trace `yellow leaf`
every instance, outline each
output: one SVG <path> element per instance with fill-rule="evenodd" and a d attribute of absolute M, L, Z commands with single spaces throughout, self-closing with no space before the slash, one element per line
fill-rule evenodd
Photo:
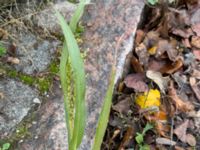
<path fill-rule="evenodd" d="M 142 109 L 154 106 L 158 106 L 159 107 L 161 103 L 160 100 L 160 94 L 159 90 L 155 89 L 154 91 L 154 89 L 150 89 L 149 91 L 142 94 L 139 94 L 136 98 L 136 104 L 138 104 Z"/>
<path fill-rule="evenodd" d="M 154 46 L 149 49 L 148 50 L 149 54 L 152 55 L 156 54 L 157 48 L 157 46 Z"/>

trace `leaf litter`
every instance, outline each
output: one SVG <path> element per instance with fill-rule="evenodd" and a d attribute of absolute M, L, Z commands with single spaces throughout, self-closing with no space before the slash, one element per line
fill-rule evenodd
<path fill-rule="evenodd" d="M 133 50 L 133 54 L 130 60 L 131 71 L 124 77 L 117 88 L 114 95 L 112 108 L 106 134 L 102 145 L 102 149 L 116 150 L 117 149 L 134 149 L 139 150 L 142 146 L 152 149 L 174 149 L 178 150 L 195 148 L 200 150 L 200 62 L 200 1 L 196 0 L 191 0 L 187 1 L 181 0 L 168 4 L 160 0 L 158 5 L 151 6 L 147 5 L 148 8 L 146 13 L 148 14 L 136 32 L 135 43 Z M 142 133 L 148 123 L 153 124 L 153 129 L 143 134 Z M 136 140 L 138 135 L 142 135 L 143 142 Z"/>

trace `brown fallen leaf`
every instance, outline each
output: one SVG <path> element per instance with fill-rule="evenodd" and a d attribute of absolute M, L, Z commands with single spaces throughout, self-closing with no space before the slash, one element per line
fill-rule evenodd
<path fill-rule="evenodd" d="M 122 92 L 124 88 L 125 87 L 124 82 L 120 82 L 118 86 L 118 92 Z"/>
<path fill-rule="evenodd" d="M 185 150 L 185 149 L 179 146 L 175 146 L 175 148 L 174 146 L 175 150 Z"/>
<path fill-rule="evenodd" d="M 7 31 L 1 28 L 0 29 L 0 39 L 2 40 L 3 39 L 7 39 L 9 34 L 8 33 Z"/>
<path fill-rule="evenodd" d="M 191 134 L 187 134 L 186 136 L 186 140 L 189 145 L 194 147 L 195 145 L 196 147 L 196 138 Z"/>
<path fill-rule="evenodd" d="M 137 55 L 139 59 L 140 64 L 144 66 L 147 66 L 148 65 L 149 55 L 148 50 L 147 52 L 147 47 L 142 43 L 140 44 L 135 48 L 135 52 Z"/>
<path fill-rule="evenodd" d="M 175 128 L 174 133 L 175 135 L 176 133 L 176 135 L 180 141 L 184 142 L 185 144 L 187 142 L 187 138 L 186 133 L 188 126 L 189 120 L 187 120 L 185 121 L 177 127 Z"/>
<path fill-rule="evenodd" d="M 156 58 L 160 58 L 166 51 L 167 54 L 169 59 L 174 62 L 175 61 L 177 60 L 179 53 L 178 55 L 178 50 L 176 49 L 178 44 L 177 41 L 178 40 L 172 39 L 170 41 L 166 40 L 161 39 L 163 40 L 159 40 L 157 46 L 157 51 L 155 56 Z"/>
<path fill-rule="evenodd" d="M 191 23 L 192 25 L 200 23 L 200 19 L 199 15 L 200 17 L 199 13 L 200 15 L 200 10 L 199 9 L 195 9 L 197 10 L 192 12 L 194 13 L 192 14 L 190 19 L 191 21 Z"/>
<path fill-rule="evenodd" d="M 182 41 L 183 45 L 187 48 L 191 48 L 191 46 L 190 42 L 188 38 L 184 39 L 182 39 Z"/>
<path fill-rule="evenodd" d="M 191 75 L 193 77 L 197 79 L 200 79 L 200 71 L 196 69 L 193 69 Z"/>
<path fill-rule="evenodd" d="M 195 126 L 197 130 L 200 130 L 200 111 L 199 109 L 196 113 L 196 111 L 192 111 L 188 113 L 188 116 L 193 118 Z"/>
<path fill-rule="evenodd" d="M 194 35 L 193 31 L 189 28 L 184 30 L 175 28 L 173 28 L 172 31 L 172 33 L 183 38 L 188 38 Z"/>
<path fill-rule="evenodd" d="M 200 50 L 193 50 L 193 53 L 196 59 L 199 60 L 200 60 Z"/>
<path fill-rule="evenodd" d="M 142 66 L 139 62 L 137 58 L 134 56 L 132 56 L 131 61 L 131 65 L 135 72 L 138 73 L 143 73 L 144 71 L 143 67 Z"/>
<path fill-rule="evenodd" d="M 121 113 L 122 114 L 127 114 L 130 109 L 131 104 L 131 100 L 130 97 L 126 97 L 125 99 L 120 101 L 116 104 L 112 106 L 112 109 L 116 111 L 117 112 Z"/>
<path fill-rule="evenodd" d="M 192 36 L 191 41 L 191 45 L 195 47 L 196 48 L 200 49 L 200 37 L 196 36 Z"/>
<path fill-rule="evenodd" d="M 200 36 L 200 23 L 197 24 L 193 25 L 192 26 L 192 30 L 197 34 L 195 35 Z"/>
<path fill-rule="evenodd" d="M 159 112 L 148 113 L 144 114 L 145 118 L 150 122 L 160 121 L 165 122 L 167 121 L 167 114 L 163 111 L 157 111 Z"/>
<path fill-rule="evenodd" d="M 183 66 L 183 62 L 181 58 L 178 59 L 178 60 L 173 63 L 169 63 L 159 70 L 162 74 L 163 73 L 171 74 L 175 72 L 181 68 Z"/>
<path fill-rule="evenodd" d="M 199 101 L 200 101 L 200 90 L 196 82 L 196 79 L 194 77 L 190 77 L 189 81 L 190 83 L 190 85 L 196 96 Z"/>
<path fill-rule="evenodd" d="M 134 133 L 135 131 L 133 127 L 129 126 L 124 136 L 123 135 L 123 139 L 120 145 L 118 150 L 124 150 L 125 148 L 133 138 Z"/>
<path fill-rule="evenodd" d="M 154 81 L 158 86 L 160 88 L 161 92 L 165 93 L 166 90 L 168 86 L 168 84 L 170 80 L 170 78 L 168 77 L 163 77 L 161 73 L 159 72 L 154 71 L 150 70 L 149 69 L 146 73 L 146 76 L 150 79 Z"/>
<path fill-rule="evenodd" d="M 149 64 L 147 70 L 149 70 L 158 71 L 162 68 L 167 64 L 167 60 L 157 60 L 152 58 L 151 60 L 150 58 Z"/>
<path fill-rule="evenodd" d="M 131 88 L 135 90 L 137 92 L 147 92 L 148 90 L 148 85 L 144 82 L 145 78 L 143 74 L 139 73 L 135 74 L 131 74 L 126 77 L 124 81 L 125 85 L 129 88 Z"/>
<path fill-rule="evenodd" d="M 194 108 L 194 106 L 188 101 L 184 101 L 180 98 L 179 97 L 176 92 L 175 88 L 174 87 L 173 81 L 170 81 L 170 85 L 168 89 L 168 94 L 170 97 L 170 99 L 174 104 L 177 110 L 179 110 L 183 112 L 187 112 L 193 110 Z"/>
<path fill-rule="evenodd" d="M 155 124 L 155 128 L 158 134 L 161 136 L 168 138 L 169 136 L 166 135 L 170 132 L 170 126 L 165 123 L 164 123 L 160 121 L 156 121 Z"/>
<path fill-rule="evenodd" d="M 143 41 L 145 34 L 146 33 L 142 30 L 138 29 L 136 32 L 135 44 L 138 45 Z"/>
<path fill-rule="evenodd" d="M 147 33 L 143 42 L 144 44 L 148 49 L 156 45 L 159 40 L 160 40 L 159 37 L 159 33 L 155 31 L 151 31 Z"/>
<path fill-rule="evenodd" d="M 158 144 L 165 145 L 169 145 L 173 146 L 176 145 L 176 142 L 166 138 L 156 138 L 156 143 Z"/>

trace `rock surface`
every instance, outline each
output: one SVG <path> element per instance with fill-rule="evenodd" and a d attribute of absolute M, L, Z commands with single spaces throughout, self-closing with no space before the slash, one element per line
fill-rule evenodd
<path fill-rule="evenodd" d="M 84 42 L 83 49 L 87 50 L 87 55 L 85 68 L 88 75 L 87 80 L 87 94 L 86 98 L 88 111 L 86 132 L 85 133 L 83 142 L 80 148 L 82 150 L 87 150 L 91 149 L 95 133 L 95 130 L 108 84 L 111 68 L 114 62 L 115 54 L 117 55 L 117 78 L 119 78 L 122 73 L 126 55 L 132 50 L 135 32 L 140 19 L 144 4 L 141 0 L 129 0 L 125 1 L 121 0 L 99 0 L 89 6 L 86 11 L 83 21 L 86 27 L 83 37 Z M 46 149 L 57 150 L 67 150 L 67 137 L 65 131 L 66 131 L 64 119 L 63 105 L 61 95 L 61 89 L 55 87 L 51 94 L 46 103 L 42 106 L 37 115 L 36 124 L 30 128 L 34 136 L 32 138 L 28 138 L 23 142 L 17 145 L 19 150 L 33 150 L 35 149 L 40 150 Z"/>
<path fill-rule="evenodd" d="M 0 90 L 1 96 L 0 101 L 0 139 L 2 139 L 10 135 L 16 128 L 16 127 L 36 104 L 33 102 L 34 98 L 39 98 L 38 92 L 35 90 L 26 85 L 25 85 L 20 82 L 10 79 L 1 79 L 0 84 Z"/>
<path fill-rule="evenodd" d="M 60 42 L 56 40 L 48 40 L 42 39 L 40 38 L 28 31 L 21 29 L 18 28 L 18 29 L 15 35 L 19 36 L 18 37 L 16 45 L 17 45 L 16 54 L 17 52 L 17 57 L 20 61 L 19 64 L 15 65 L 16 70 L 20 71 L 27 74 L 32 74 L 37 73 L 43 71 L 48 67 L 52 60 L 55 56 L 54 55 L 58 46 L 59 46 Z M 14 31 L 14 29 L 11 30 Z"/>
<path fill-rule="evenodd" d="M 50 64 L 53 58 L 55 58 L 55 53 L 58 47 L 61 43 L 60 41 L 54 38 L 45 38 L 45 35 L 41 35 L 34 31 L 30 29 L 30 25 L 25 25 L 22 21 L 20 22 L 17 21 L 13 23 L 8 23 L 4 30 L 9 33 L 9 37 L 2 40 L 5 45 L 8 49 L 8 55 L 15 57 L 19 59 L 19 63 L 15 64 L 9 64 L 16 70 L 23 73 L 33 76 L 37 74 L 46 70 Z M 23 120 L 36 104 L 37 106 L 41 101 L 42 103 L 42 99 L 37 99 L 40 92 L 35 90 L 24 84 L 20 81 L 16 81 L 11 79 L 3 78 L 0 76 L 0 112 L 0 140 L 4 139 L 9 137 L 12 133 Z M 66 19 L 68 19 L 75 7 L 67 2 L 62 2 L 64 3 L 60 3 L 59 8 L 63 8 L 60 11 L 65 15 Z M 46 19 L 51 25 L 55 24 L 55 18 L 53 10 L 52 12 L 53 7 L 46 9 L 45 13 L 50 15 L 54 16 L 54 19 Z M 24 22 L 28 20 L 30 16 L 28 15 L 24 18 Z M 43 11 L 37 15 L 44 20 L 41 16 L 44 12 Z M 55 26 L 59 27 L 57 22 Z M 5 73 L 0 72 L 1 75 Z M 40 22 L 39 18 L 37 21 Z M 57 7 L 57 5 L 54 6 Z"/>

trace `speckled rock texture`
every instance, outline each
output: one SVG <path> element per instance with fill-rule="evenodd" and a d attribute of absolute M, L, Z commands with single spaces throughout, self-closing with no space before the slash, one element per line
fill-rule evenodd
<path fill-rule="evenodd" d="M 10 79 L 1 79 L 0 82 L 0 91 L 1 95 L 0 100 L 0 139 L 10 136 L 10 135 L 16 128 L 16 127 L 36 104 L 34 101 L 35 98 L 39 98 L 38 92 L 35 90 L 26 85 L 25 85 L 20 82 Z"/>
<path fill-rule="evenodd" d="M 49 97 L 45 104 L 43 105 L 35 116 L 35 121 L 33 121 L 32 126 L 29 131 L 31 134 L 31 138 L 29 138 L 23 139 L 23 142 L 19 143 L 15 150 L 66 150 L 67 148 L 67 133 L 64 116 L 64 112 L 62 94 L 61 90 L 59 87 L 59 83 L 57 82 L 58 83 L 54 83 L 53 90 L 52 88 L 53 93 L 49 95 Z"/>
<path fill-rule="evenodd" d="M 55 58 L 55 53 L 58 47 L 61 46 L 61 42 L 54 36 L 56 34 L 61 34 L 61 31 L 55 15 L 55 9 L 57 9 L 64 15 L 66 20 L 69 20 L 76 8 L 74 4 L 65 1 L 63 2 L 59 2 L 55 5 L 53 4 L 41 11 L 36 13 L 34 9 L 29 11 L 29 5 L 20 5 L 19 9 L 25 9 L 22 11 L 23 21 L 17 21 L 6 26 L 5 29 L 10 35 L 6 40 L 5 38 L 4 42 L 8 48 L 13 42 L 16 46 L 16 52 L 15 57 L 19 58 L 19 64 L 14 65 L 16 70 L 30 75 L 39 73 L 47 69 L 53 58 Z M 50 35 L 53 33 L 54 35 Z"/>
<path fill-rule="evenodd" d="M 87 93 L 86 100 L 88 113 L 87 120 L 87 125 L 83 141 L 80 147 L 81 150 L 90 150 L 94 139 L 95 131 L 99 115 L 108 85 L 111 69 L 114 62 L 115 55 L 117 55 L 117 74 L 116 81 L 122 74 L 124 65 L 126 60 L 126 56 L 130 53 L 133 47 L 135 32 L 141 16 L 144 5 L 144 2 L 140 0 L 96 0 L 93 4 L 89 5 L 83 18 L 83 22 L 85 26 L 85 32 L 83 36 L 84 45 L 82 45 L 82 49 L 87 51 L 87 55 L 85 67 L 87 74 Z M 51 95 L 43 106 L 39 109 L 35 123 L 30 129 L 33 134 L 32 138 L 26 138 L 23 142 L 18 144 L 18 150 L 41 150 L 45 149 L 58 150 L 67 150 L 67 138 L 65 124 L 63 117 L 64 117 L 63 104 L 61 96 L 61 89 L 57 88 L 54 88 Z"/>
<path fill-rule="evenodd" d="M 12 27 L 12 34 L 14 34 L 17 36 L 18 37 L 16 43 L 17 47 L 16 51 L 17 55 L 17 57 L 20 61 L 18 65 L 17 63 L 15 66 L 16 70 L 30 75 L 31 74 L 38 73 L 45 70 L 48 67 L 52 60 L 52 59 L 56 57 L 54 55 L 56 51 L 58 46 L 59 46 L 60 42 L 56 40 L 50 40 L 43 39 L 27 30 L 18 27 L 18 28 L 15 33 L 13 32 L 15 31 Z"/>
<path fill-rule="evenodd" d="M 55 15 L 55 10 L 59 10 L 60 13 L 64 16 L 66 20 L 70 20 L 71 17 L 77 6 L 73 4 L 66 1 L 62 2 L 57 2 L 50 7 L 42 11 L 38 14 L 33 16 L 32 21 L 34 25 L 40 28 L 42 28 L 42 30 L 50 32 L 57 35 L 59 34 L 60 36 L 61 32 L 60 27 L 59 27 L 57 19 Z"/>

